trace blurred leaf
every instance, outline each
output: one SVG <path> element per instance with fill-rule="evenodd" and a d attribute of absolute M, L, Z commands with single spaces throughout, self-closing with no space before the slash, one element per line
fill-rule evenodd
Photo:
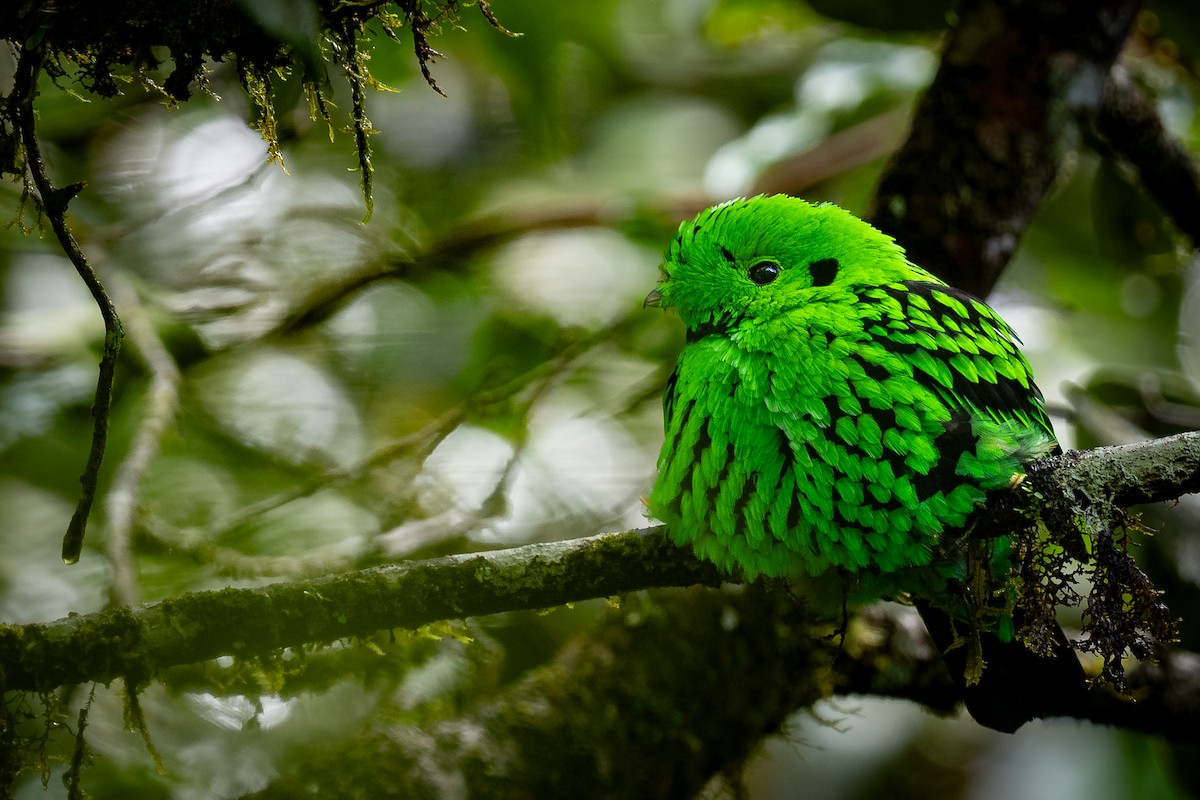
<path fill-rule="evenodd" d="M 261 448 L 293 463 L 348 464 L 361 459 L 365 452 L 366 443 L 360 420 L 350 398 L 328 373 L 298 356 L 277 350 L 263 348 L 239 358 L 224 359 L 208 364 L 194 386 L 199 400 L 218 422 L 248 445 Z"/>
<path fill-rule="evenodd" d="M 475 330 L 472 337 L 470 358 L 457 382 L 465 394 L 469 395 L 484 389 L 501 385 L 518 377 L 546 360 L 555 352 L 560 332 L 551 318 L 512 311 L 497 311 L 483 321 Z"/>

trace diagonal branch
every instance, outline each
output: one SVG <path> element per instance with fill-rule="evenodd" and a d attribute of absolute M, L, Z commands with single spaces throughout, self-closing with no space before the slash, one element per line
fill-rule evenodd
<path fill-rule="evenodd" d="M 1154 105 L 1138 88 L 1126 71 L 1118 67 L 1113 70 L 1106 85 L 1102 104 L 1094 116 L 1094 127 L 1111 148 L 1125 158 L 1138 170 L 1142 183 L 1180 230 L 1188 235 L 1195 246 L 1200 242 L 1200 217 L 1195 213 L 1200 201 L 1200 167 L 1184 145 L 1168 132 Z"/>
<path fill-rule="evenodd" d="M 897 236 L 912 259 L 956 287 L 984 298 L 1007 264 L 1058 171 L 1063 136 L 1073 117 L 1100 106 L 1104 83 L 1141 5 L 1137 0 L 975 0 L 956 8 L 958 23 L 949 34 L 937 74 L 915 113 L 909 138 L 894 157 L 881 180 L 869 217 L 884 231 Z"/>
<path fill-rule="evenodd" d="M 136 291 L 127 281 L 116 280 L 113 290 L 125 309 L 131 343 L 150 374 L 150 382 L 145 394 L 145 408 L 127 453 L 117 467 L 105 499 L 105 550 L 112 571 L 111 592 L 114 603 L 131 604 L 138 600 L 137 577 L 131 543 L 136 511 L 145 474 L 160 448 L 162 438 L 174 421 L 179 399 L 180 371 L 155 330 L 145 310 L 140 306 Z"/>

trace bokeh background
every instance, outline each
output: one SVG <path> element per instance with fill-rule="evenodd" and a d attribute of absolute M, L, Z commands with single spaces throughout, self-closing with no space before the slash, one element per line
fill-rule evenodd
<path fill-rule="evenodd" d="M 92 300 L 50 235 L 38 233 L 14 183 L 0 186 L 11 223 L 0 236 L 0 620 L 30 623 L 99 609 L 112 599 L 145 603 L 196 589 L 258 584 L 394 561 L 645 526 L 642 504 L 662 436 L 659 396 L 683 336 L 676 318 L 640 306 L 678 221 L 712 202 L 770 187 L 862 211 L 920 93 L 932 78 L 950 11 L 947 4 L 773 0 L 596 0 L 586 3 L 497 0 L 492 11 L 519 37 L 504 36 L 469 8 L 433 35 L 439 96 L 423 80 L 410 49 L 375 32 L 370 69 L 388 87 L 367 97 L 375 171 L 374 212 L 366 224 L 352 134 L 338 129 L 351 98 L 335 86 L 334 126 L 313 119 L 295 78 L 276 85 L 283 165 L 271 161 L 232 67 L 210 64 L 210 92 L 174 109 L 136 83 L 111 101 L 47 88 L 37 102 L 44 153 L 57 183 L 88 182 L 70 208 L 75 234 L 111 288 L 130 335 L 119 366 L 113 436 L 83 560 L 65 568 L 58 555 L 88 444 L 102 325 Z M 260 788 L 312 747 L 381 715 L 412 721 L 472 702 L 543 662 L 606 605 L 601 601 L 539 614 L 516 613 L 338 648 L 344 669 L 291 681 L 285 668 L 221 663 L 166 674 L 139 696 L 154 750 L 126 725 L 121 687 L 95 687 L 83 786 L 93 797 L 231 797 Z M 1200 427 L 1200 265 L 1131 173 L 1082 136 L 1067 142 L 1063 172 L 990 301 L 1018 329 L 1067 447 L 1122 442 Z M 1035 723 L 1009 737 L 902 702 L 849 696 L 800 713 L 746 765 L 744 790 L 752 798 L 1179 798 L 1200 790 L 1194 752 L 1150 737 L 1067 722 Z M 1196 105 L 1200 10 L 1180 0 L 1148 4 L 1122 60 L 1181 141 L 1200 150 Z M 1200 647 L 1200 511 L 1188 498 L 1177 508 L 1147 510 L 1146 523 L 1160 532 L 1139 551 L 1183 622 L 1183 646 Z M 57 795 L 74 745 L 68 725 L 53 729 L 17 796 Z M 88 695 L 82 688 L 48 705 L 30 701 L 30 736 L 45 718 L 68 722 Z M 286 0 L 263 0 L 258 13 L 288 20 Z M 715 778 L 705 797 L 735 796 L 725 778 Z M 0 73 L 11 81 L 13 57 L 3 52 Z"/>

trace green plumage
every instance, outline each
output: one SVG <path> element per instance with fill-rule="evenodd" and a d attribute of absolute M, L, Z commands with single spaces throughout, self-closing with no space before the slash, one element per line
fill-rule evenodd
<path fill-rule="evenodd" d="M 893 240 L 842 209 L 783 196 L 762 196 L 720 204 L 683 223 L 665 256 L 660 283 L 646 303 L 676 309 L 687 329 L 687 338 L 665 396 L 665 441 L 658 463 L 659 475 L 648 501 L 650 513 L 665 522 L 672 538 L 725 569 L 740 568 L 746 576 L 883 576 L 881 594 L 907 586 L 900 576 L 961 573 L 963 560 L 938 552 L 942 532 L 962 526 L 988 490 L 1008 486 L 1026 462 L 1056 449 L 1053 432 L 1013 330 L 982 301 L 950 287 L 911 262 Z"/>

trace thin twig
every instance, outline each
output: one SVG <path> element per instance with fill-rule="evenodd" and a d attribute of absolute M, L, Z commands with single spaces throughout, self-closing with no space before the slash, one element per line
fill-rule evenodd
<path fill-rule="evenodd" d="M 134 288 L 119 278 L 114 284 L 114 292 L 124 308 L 129 337 L 142 361 L 152 375 L 146 395 L 146 406 L 127 455 L 119 465 L 105 499 L 106 525 L 105 548 L 112 570 L 111 594 L 114 601 L 126 605 L 136 603 L 139 593 L 130 544 L 135 512 L 141 492 L 141 485 L 148 467 L 158 452 L 163 434 L 173 423 L 178 403 L 179 369 L 138 302 Z"/>
<path fill-rule="evenodd" d="M 626 202 L 598 196 L 518 208 L 506 208 L 500 213 L 466 219 L 440 234 L 426 247 L 388 253 L 310 289 L 263 335 L 291 335 L 324 321 L 366 288 L 383 281 L 416 279 L 429 274 L 456 274 L 468 272 L 477 254 L 533 232 L 599 226 L 619 227 L 639 218 L 651 217 L 673 230 L 680 219 L 692 216 L 713 202 L 709 195 L 698 192 L 669 196 L 649 207 L 636 207 Z"/>
<path fill-rule="evenodd" d="M 521 424 L 513 437 L 513 448 L 491 491 L 474 509 L 468 510 L 453 507 L 432 517 L 407 521 L 376 538 L 374 548 L 393 558 L 440 541 L 445 541 L 464 536 L 476 530 L 486 521 L 498 518 L 505 513 L 528 440 L 528 421 L 532 408 L 549 390 L 574 358 L 566 361 L 555 359 L 560 365 L 560 369 L 550 373 L 540 373 L 536 379 L 531 381 L 525 396 L 514 402 L 514 416 L 521 418 Z M 525 386 L 515 385 L 513 394 L 523 390 Z"/>
<path fill-rule="evenodd" d="M 383 445 L 357 463 L 330 469 L 316 476 L 236 510 L 207 531 L 206 539 L 216 539 L 255 518 L 295 501 L 312 495 L 324 489 L 360 478 L 372 469 L 391 462 L 410 453 L 422 453 L 430 451 L 462 421 L 466 411 L 465 406 L 459 406 L 440 416 L 421 429 Z"/>
<path fill-rule="evenodd" d="M 70 199 L 84 187 L 81 183 L 59 189 L 53 186 L 47 175 L 37 139 L 33 103 L 44 54 L 40 46 L 21 50 L 11 98 L 20 127 L 22 144 L 25 150 L 27 168 L 40 197 L 40 205 L 63 249 L 98 305 L 105 327 L 105 336 L 94 402 L 92 407 L 93 431 L 90 449 L 80 480 L 83 489 L 63 540 L 62 558 L 68 565 L 79 560 L 88 517 L 96 495 L 99 473 L 106 447 L 116 365 L 123 337 L 123 328 L 112 301 L 98 276 L 84 255 L 66 223 L 65 216 Z"/>

